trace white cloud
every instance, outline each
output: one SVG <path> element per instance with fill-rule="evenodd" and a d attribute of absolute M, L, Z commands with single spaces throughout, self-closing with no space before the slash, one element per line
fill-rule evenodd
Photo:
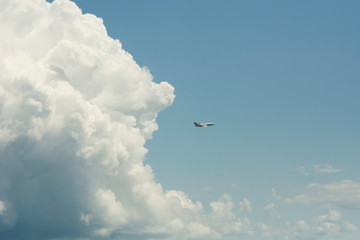
<path fill-rule="evenodd" d="M 0 79 L 0 196 L 6 198 L 6 204 L 0 201 L 0 230 L 12 229 L 10 238 L 21 239 L 30 234 L 38 239 L 75 238 L 91 238 L 95 236 L 115 237 L 122 234 L 142 236 L 165 236 L 192 237 L 217 236 L 224 231 L 217 217 L 227 220 L 225 230 L 229 232 L 237 227 L 238 220 L 228 212 L 223 216 L 217 209 L 222 203 L 214 203 L 211 217 L 202 213 L 202 203 L 192 201 L 184 192 L 172 190 L 164 191 L 161 185 L 155 182 L 151 167 L 143 163 L 146 152 L 145 143 L 157 129 L 156 119 L 159 112 L 172 104 L 174 97 L 174 88 L 166 82 L 155 83 L 149 69 L 138 66 L 130 54 L 123 50 L 120 42 L 109 37 L 101 19 L 89 14 L 83 14 L 75 4 L 67 0 L 55 0 L 52 4 L 42 0 L 25 1 L 15 0 L 1 0 L 0 19 L 0 68 L 1 72 Z"/>
<path fill-rule="evenodd" d="M 234 213 L 234 205 L 232 199 L 229 195 L 225 194 L 221 198 L 216 201 L 210 203 L 210 208 L 211 206 L 212 211 L 208 217 L 210 225 L 214 227 L 220 235 L 234 235 L 243 234 L 250 235 L 254 234 L 254 228 L 251 223 L 249 219 L 245 217 L 241 218 Z M 244 199 L 243 203 L 247 203 L 243 207 L 247 206 L 248 210 L 251 211 L 251 205 L 249 200 Z"/>
<path fill-rule="evenodd" d="M 312 173 L 337 173 L 345 171 L 344 169 L 339 169 L 334 167 L 334 166 L 327 164 L 315 164 L 317 165 L 309 166 L 302 166 L 297 168 L 296 170 L 303 174 L 304 176 L 308 176 Z"/>
<path fill-rule="evenodd" d="M 283 198 L 283 197 L 278 195 L 275 189 L 273 187 L 272 191 L 272 195 L 275 199 L 280 200 L 284 199 Z"/>
<path fill-rule="evenodd" d="M 306 167 L 304 166 L 300 166 L 302 167 L 298 167 L 296 170 L 303 174 L 305 176 L 309 176 L 310 175 Z"/>
<path fill-rule="evenodd" d="M 360 183 L 349 180 L 342 180 L 344 181 L 325 184 L 321 184 L 317 183 L 309 184 L 304 190 L 303 188 L 303 193 L 294 197 L 286 198 L 284 202 L 291 203 L 301 203 L 305 204 L 314 203 L 321 203 L 335 205 L 345 207 L 353 207 L 360 208 Z"/>
<path fill-rule="evenodd" d="M 351 232 L 357 232 L 359 229 L 360 228 L 354 225 L 349 222 L 345 222 L 344 225 L 345 230 Z"/>
<path fill-rule="evenodd" d="M 323 164 L 325 165 L 314 165 L 314 172 L 319 173 L 332 173 L 343 172 L 344 170 L 342 169 L 338 169 L 334 167 L 333 166 L 328 164 Z"/>
<path fill-rule="evenodd" d="M 103 228 L 94 230 L 95 235 L 108 236 L 113 231 L 117 228 L 124 226 L 129 222 L 129 213 L 111 189 L 98 189 L 95 194 L 95 198 L 96 204 L 94 205 L 96 209 L 95 215 L 101 216 L 101 222 L 105 223 Z M 90 225 L 92 223 L 91 219 L 92 215 L 87 215 L 83 217 L 86 225 Z"/>
<path fill-rule="evenodd" d="M 187 228 L 189 232 L 189 236 L 192 238 L 202 238 L 205 236 L 207 236 L 207 238 L 219 237 L 221 236 L 216 233 L 215 232 L 215 237 L 213 231 L 209 227 L 197 222 L 193 222 L 189 224 Z"/>
<path fill-rule="evenodd" d="M 174 97 L 174 88 L 166 82 L 155 83 L 149 69 L 138 66 L 130 54 L 123 50 L 120 42 L 109 37 L 101 19 L 89 14 L 83 14 L 75 4 L 68 0 L 55 0 L 52 4 L 42 0 L 0 0 L 0 71 L 0 195 L 7 202 L 0 202 L 0 231 L 11 229 L 6 235 L 12 239 L 22 239 L 30 235 L 37 239 L 74 239 L 117 238 L 124 235 L 139 238 L 219 238 L 223 235 L 251 232 L 251 224 L 247 218 L 241 219 L 233 211 L 233 201 L 228 194 L 210 204 L 211 214 L 204 214 L 202 204 L 191 200 L 184 192 L 173 190 L 164 191 L 160 183 L 155 182 L 152 167 L 143 163 L 147 149 L 143 146 L 157 128 L 156 119 L 159 112 L 172 104 Z M 250 200 L 244 199 L 241 206 L 251 212 Z"/>
<path fill-rule="evenodd" d="M 17 217 L 15 212 L 11 204 L 7 203 L 9 202 L 0 201 L 0 237 L 1 235 L 1 231 L 11 229 L 14 225 L 16 221 Z"/>
<path fill-rule="evenodd" d="M 6 209 L 6 206 L 4 202 L 0 201 L 0 215 L 3 215 Z"/>
<path fill-rule="evenodd" d="M 192 201 L 184 192 L 173 190 L 165 191 L 159 183 L 155 182 L 152 168 L 143 162 L 146 152 L 145 143 L 157 129 L 156 119 L 159 112 L 172 104 L 174 97 L 174 88 L 166 82 L 155 83 L 149 69 L 137 65 L 131 55 L 123 50 L 120 42 L 109 37 L 101 19 L 89 14 L 83 14 L 75 4 L 68 0 L 55 0 L 52 4 L 42 0 L 0 0 L 0 184 L 0 237 L 6 236 L 10 239 L 24 239 L 31 235 L 35 239 L 78 239 L 135 238 L 201 239 L 220 238 L 226 235 L 248 234 L 255 235 L 257 230 L 266 235 L 274 230 L 263 222 L 253 226 L 248 218 L 237 216 L 234 212 L 234 205 L 230 196 L 226 195 L 210 204 L 211 213 L 205 214 L 201 203 Z M 252 204 L 245 197 L 238 206 L 241 211 L 252 212 Z M 322 190 L 327 186 L 319 185 L 309 188 Z M 347 229 L 358 229 L 353 224 L 347 223 Z M 294 197 L 290 202 L 301 202 L 301 198 Z M 305 228 L 305 223 L 299 222 L 299 227 Z M 308 195 L 314 199 L 321 197 Z M 351 181 L 350 185 L 358 184 Z"/>
<path fill-rule="evenodd" d="M 248 199 L 244 198 L 242 202 L 241 200 L 239 204 L 240 206 L 240 210 L 242 213 L 245 209 L 249 212 L 253 211 L 252 210 L 251 205 L 251 203 Z"/>
<path fill-rule="evenodd" d="M 275 208 L 276 204 L 275 206 L 275 203 L 272 202 L 270 203 L 263 208 L 268 212 L 268 215 L 269 213 L 271 217 L 279 219 L 281 218 L 281 216 L 277 210 Z"/>
<path fill-rule="evenodd" d="M 314 217 L 313 219 L 308 222 L 304 220 L 297 220 L 293 222 L 286 221 L 281 227 L 277 224 L 277 226 L 266 225 L 265 223 L 260 222 L 254 225 L 260 237 L 259 239 L 287 239 L 291 240 L 310 239 L 322 239 L 326 240 L 345 239 L 357 239 L 359 236 L 358 229 L 359 228 L 348 222 L 341 219 L 341 212 L 336 210 L 330 209 L 326 214 Z M 273 206 L 269 208 L 273 210 Z"/>
<path fill-rule="evenodd" d="M 297 231 L 302 232 L 308 232 L 310 228 L 308 224 L 303 220 L 298 220 L 296 223 L 295 227 Z"/>
<path fill-rule="evenodd" d="M 233 212 L 233 203 L 231 198 L 229 195 L 225 194 L 217 201 L 211 202 L 210 205 L 211 209 L 212 207 L 211 220 L 212 224 L 216 226 L 225 234 L 236 233 L 240 232 L 242 229 L 242 222 L 237 218 Z"/>
<path fill-rule="evenodd" d="M 329 212 L 329 214 L 325 215 L 318 216 L 316 219 L 317 222 L 334 221 L 339 221 L 341 218 L 341 212 L 334 210 L 330 209 Z"/>
<path fill-rule="evenodd" d="M 358 227 L 354 226 L 354 225 L 347 221 L 343 221 L 342 219 L 342 215 L 340 211 L 333 209 L 329 209 L 329 212 L 326 214 L 314 217 L 312 224 L 312 228 L 311 230 L 315 233 L 319 233 L 323 234 L 330 235 L 349 232 L 349 233 L 358 231 Z"/>
<path fill-rule="evenodd" d="M 266 205 L 264 209 L 267 210 L 273 210 L 275 206 L 275 205 L 272 201 L 270 204 Z"/>

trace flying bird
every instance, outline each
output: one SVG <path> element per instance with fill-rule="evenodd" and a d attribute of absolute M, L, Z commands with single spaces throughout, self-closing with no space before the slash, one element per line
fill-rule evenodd
<path fill-rule="evenodd" d="M 193 124 L 194 122 L 195 127 L 204 127 L 216 125 L 213 123 L 199 123 L 194 121 Z"/>

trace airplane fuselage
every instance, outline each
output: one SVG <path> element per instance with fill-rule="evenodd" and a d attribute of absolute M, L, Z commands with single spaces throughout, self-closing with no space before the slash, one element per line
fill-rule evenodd
<path fill-rule="evenodd" d="M 204 127 L 216 125 L 213 123 L 198 123 L 194 121 L 193 124 L 194 122 L 195 127 Z"/>

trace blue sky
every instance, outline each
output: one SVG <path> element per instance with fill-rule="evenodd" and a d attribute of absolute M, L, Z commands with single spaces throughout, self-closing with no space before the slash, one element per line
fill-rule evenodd
<path fill-rule="evenodd" d="M 126 235 L 147 239 L 206 239 L 210 236 L 227 239 L 295 239 L 351 240 L 360 237 L 360 95 L 360 1 L 220 1 L 211 0 L 181 1 L 111 0 L 103 1 L 73 0 L 82 11 L 101 18 L 111 40 L 107 37 L 102 25 L 95 17 L 84 15 L 66 0 L 57 0 L 52 5 L 34 1 L 21 5 L 20 1 L 6 2 L 4 10 L 0 11 L 0 29 L 1 33 L 0 46 L 4 52 L 0 65 L 4 73 L 0 80 L 0 133 L 0 175 L 0 218 L 0 235 L 17 239 L 30 234 L 35 239 L 120 239 Z M 43 226 L 30 221 L 45 204 L 51 211 L 38 216 L 39 222 L 50 225 L 49 231 L 42 231 Z M 216 123 L 214 127 L 194 128 L 192 121 Z M 117 39 L 143 70 L 137 66 L 113 39 Z M 148 139 L 154 129 L 153 118 L 163 107 L 156 120 L 159 129 Z M 149 84 L 146 68 L 150 70 L 156 84 Z M 163 81 L 173 85 L 176 97 L 172 104 L 172 88 Z M 143 159 L 152 168 L 153 172 L 141 163 Z M 148 153 L 144 155 L 144 143 Z"/>
<path fill-rule="evenodd" d="M 360 99 L 359 95 L 360 81 L 360 58 L 359 1 L 300 1 L 113 1 L 102 2 L 76 0 L 77 5 L 84 11 L 102 18 L 110 36 L 120 40 L 124 49 L 132 54 L 138 64 L 149 68 L 156 82 L 167 81 L 175 87 L 176 98 L 173 105 L 159 114 L 158 119 L 159 129 L 146 145 L 149 150 L 146 160 L 152 167 L 159 182 L 167 189 L 180 189 L 189 194 L 192 199 L 208 203 L 226 193 L 238 201 L 247 197 L 259 210 L 272 201 L 271 188 L 287 198 L 293 196 L 310 183 L 330 183 L 345 180 L 359 181 L 360 137 Z M 197 130 L 191 125 L 193 121 L 215 121 L 216 127 Z M 327 165 L 343 171 L 332 173 L 314 173 L 314 165 Z M 314 206 L 307 206 L 305 211 L 323 211 Z M 289 215 L 300 214 L 297 209 L 292 209 Z M 304 176 L 299 169 L 305 169 L 309 173 Z"/>

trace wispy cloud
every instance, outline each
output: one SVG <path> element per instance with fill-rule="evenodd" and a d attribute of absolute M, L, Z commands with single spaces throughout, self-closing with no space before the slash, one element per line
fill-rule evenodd
<path fill-rule="evenodd" d="M 326 164 L 322 164 L 324 165 L 314 165 L 314 168 L 313 169 L 315 173 L 335 173 L 342 172 L 345 170 L 343 169 L 338 169 L 332 166 L 333 165 Z"/>
<path fill-rule="evenodd" d="M 309 166 L 302 166 L 297 168 L 296 170 L 301 173 L 305 176 L 309 176 L 310 174 L 319 173 L 337 173 L 345 171 L 344 169 L 339 169 L 334 167 L 334 166 L 327 164 L 315 164 L 317 165 Z"/>
<path fill-rule="evenodd" d="M 4 215 L 3 214 L 6 209 L 5 203 L 1 201 L 0 202 L 0 215 Z"/>
<path fill-rule="evenodd" d="M 283 197 L 278 195 L 276 190 L 273 188 L 272 191 L 272 195 L 275 199 L 280 200 L 284 199 L 283 198 Z"/>
<path fill-rule="evenodd" d="M 272 202 L 270 203 L 267 205 L 266 205 L 264 209 L 267 210 L 273 210 L 275 206 L 276 205 Z"/>
<path fill-rule="evenodd" d="M 343 180 L 343 181 L 325 184 L 321 184 L 317 183 L 310 184 L 302 190 L 302 194 L 287 198 L 285 200 L 286 203 L 300 203 L 304 204 L 315 203 L 320 203 L 334 205 L 344 207 L 353 207 L 360 208 L 360 183 L 350 180 Z"/>
<path fill-rule="evenodd" d="M 245 209 L 246 210 L 249 212 L 253 211 L 252 210 L 251 206 L 251 202 L 248 199 L 244 198 L 243 200 L 239 202 L 240 210 L 242 213 Z"/>
<path fill-rule="evenodd" d="M 268 204 L 263 208 L 271 215 L 269 216 L 271 216 L 275 218 L 280 219 L 281 217 L 280 213 L 277 211 L 275 207 L 277 205 L 273 202 L 272 202 Z"/>
<path fill-rule="evenodd" d="M 305 176 L 309 176 L 309 173 L 307 167 L 303 166 L 299 167 L 296 169 L 296 170 L 301 173 Z"/>

